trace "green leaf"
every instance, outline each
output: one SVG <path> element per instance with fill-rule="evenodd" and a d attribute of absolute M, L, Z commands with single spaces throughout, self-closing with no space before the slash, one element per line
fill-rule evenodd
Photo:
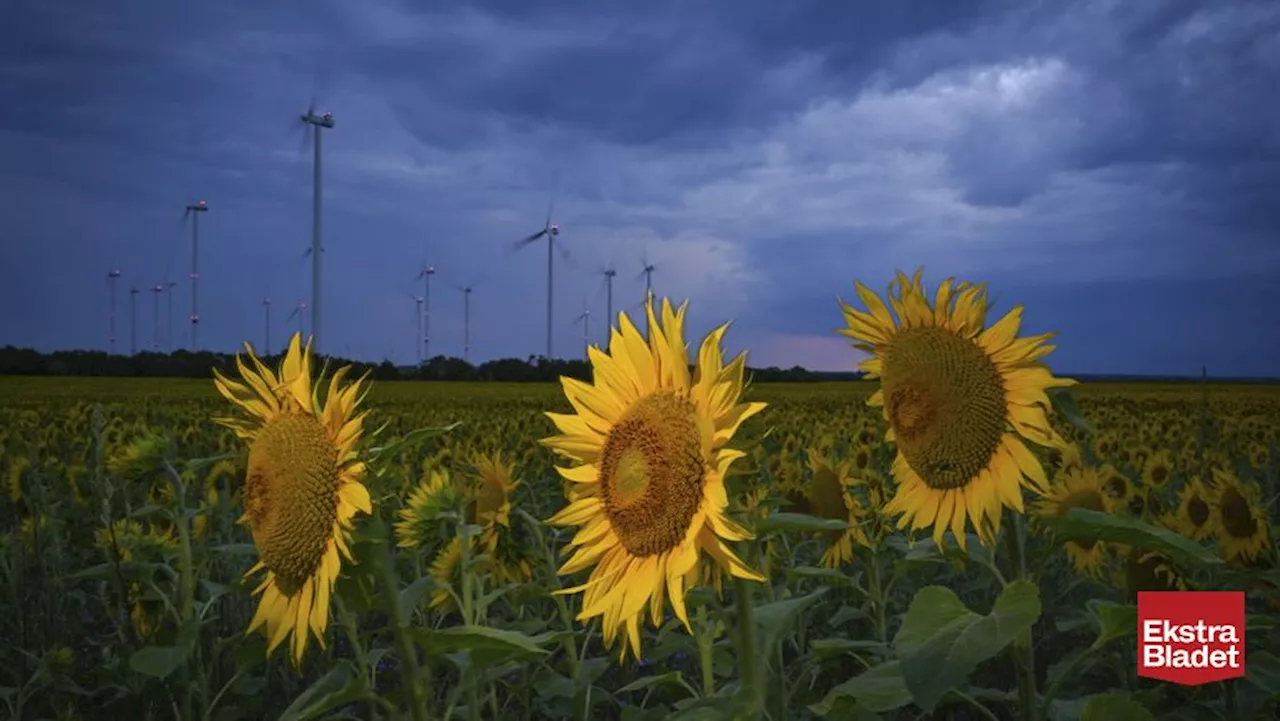
<path fill-rule="evenodd" d="M 1092 646 L 1099 648 L 1111 641 L 1129 637 L 1135 635 L 1138 623 L 1136 606 L 1132 604 L 1119 604 L 1103 600 L 1094 599 L 1087 603 L 1090 611 L 1096 619 L 1100 633 Z"/>
<path fill-rule="evenodd" d="M 876 641 L 866 640 L 857 640 L 845 638 L 826 638 L 810 641 L 810 649 L 817 660 L 821 661 L 853 652 L 862 651 L 873 653 L 882 656 L 890 655 L 890 649 L 884 644 Z"/>
<path fill-rule="evenodd" d="M 382 457 L 391 455 L 411 445 L 455 430 L 464 424 L 459 421 L 445 426 L 422 428 L 415 429 L 385 446 L 374 447 L 368 450 L 372 461 L 377 461 Z"/>
<path fill-rule="evenodd" d="M 1155 721 L 1154 715 L 1143 705 L 1125 694 L 1117 693 L 1105 693 L 1090 697 L 1081 710 L 1080 721 Z"/>
<path fill-rule="evenodd" d="M 1272 697 L 1280 695 L 1280 658 L 1266 651 L 1257 651 L 1248 655 L 1246 659 L 1246 680 Z"/>
<path fill-rule="evenodd" d="M 982 662 L 993 657 L 1034 623 L 1040 617 L 1041 605 L 1037 585 L 1020 580 L 1009 584 L 998 597 L 990 614 L 983 616 L 970 611 L 950 589 L 929 585 L 918 592 L 909 607 L 894 643 L 902 663 L 902 673 L 906 686 L 918 706 L 930 713 L 946 693 L 963 681 Z"/>
<path fill-rule="evenodd" d="M 849 529 L 849 524 L 845 521 L 838 519 L 821 518 L 799 513 L 787 512 L 772 513 L 765 518 L 756 522 L 755 527 L 756 532 L 761 535 L 776 532 L 806 532 L 843 531 Z"/>
<path fill-rule="evenodd" d="M 727 719 L 745 718 L 741 714 L 745 711 L 742 701 L 737 697 L 713 697 L 694 700 L 687 704 L 682 706 L 678 712 L 667 717 L 668 721 L 723 721 Z"/>
<path fill-rule="evenodd" d="M 300 694 L 280 716 L 281 721 L 304 721 L 318 716 L 339 706 L 359 700 L 365 696 L 362 686 L 362 681 L 348 660 L 337 661 L 333 668 Z"/>
<path fill-rule="evenodd" d="M 192 650 L 190 646 L 146 646 L 136 651 L 131 655 L 129 663 L 132 670 L 145 675 L 161 679 L 165 678 L 185 663 Z"/>
<path fill-rule="evenodd" d="M 129 665 L 134 672 L 161 679 L 165 678 L 185 663 L 193 650 L 199 629 L 198 621 L 194 618 L 189 620 L 179 632 L 176 644 L 171 646 L 147 646 L 137 650 L 130 656 Z"/>
<path fill-rule="evenodd" d="M 1072 425 L 1083 432 L 1090 434 L 1096 433 L 1096 428 L 1086 419 L 1080 410 L 1072 393 L 1064 388 L 1054 388 L 1047 392 L 1055 413 L 1059 414 Z"/>
<path fill-rule="evenodd" d="M 754 616 L 757 624 L 763 632 L 762 639 L 762 647 L 768 654 L 785 630 L 799 614 L 820 599 L 828 589 L 823 588 L 805 596 L 777 601 L 755 607 Z"/>
<path fill-rule="evenodd" d="M 1071 508 L 1065 516 L 1054 516 L 1041 519 L 1058 540 L 1099 540 L 1118 543 L 1146 550 L 1157 551 L 1167 556 L 1177 564 L 1192 567 L 1222 565 L 1221 559 L 1207 548 L 1178 534 L 1143 522 L 1137 519 L 1078 508 Z"/>
<path fill-rule="evenodd" d="M 223 544 L 210 547 L 211 550 L 217 553 L 224 553 L 230 555 L 240 555 L 251 556 L 257 554 L 257 550 L 254 544 L 250 543 L 235 543 L 233 544 Z"/>
<path fill-rule="evenodd" d="M 840 586 L 848 586 L 852 584 L 852 580 L 849 575 L 838 569 L 803 566 L 788 569 L 787 573 L 791 578 L 819 580 L 829 585 Z"/>
<path fill-rule="evenodd" d="M 398 608 L 401 625 L 408 626 L 413 613 L 418 607 L 424 593 L 434 588 L 436 584 L 435 580 L 430 576 L 422 576 L 414 581 L 399 592 Z"/>
<path fill-rule="evenodd" d="M 895 660 L 874 667 L 841 683 L 830 690 L 824 700 L 809 707 L 816 715 L 825 716 L 832 712 L 840 698 L 849 698 L 868 711 L 879 713 L 891 711 L 907 705 L 912 702 L 912 696 L 905 683 L 900 662 Z"/>
<path fill-rule="evenodd" d="M 653 687 L 668 684 L 684 689 L 689 688 L 679 671 L 671 671 L 666 673 L 643 677 L 618 689 L 616 693 L 624 693 L 649 689 Z"/>
<path fill-rule="evenodd" d="M 438 656 L 467 651 L 475 667 L 486 667 L 532 656 L 544 655 L 548 652 L 541 647 L 551 636 L 535 638 L 517 632 L 480 626 L 457 626 L 439 630 L 413 629 L 414 635 L 427 653 Z"/>

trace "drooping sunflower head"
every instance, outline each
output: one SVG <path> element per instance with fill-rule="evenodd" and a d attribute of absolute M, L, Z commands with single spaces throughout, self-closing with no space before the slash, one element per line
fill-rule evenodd
<path fill-rule="evenodd" d="M 1035 514 L 1040 517 L 1065 517 L 1072 508 L 1108 513 L 1112 511 L 1114 502 L 1109 499 L 1103 488 L 1102 481 L 1094 468 L 1074 468 L 1058 474 L 1050 493 L 1036 504 Z M 1065 541 L 1064 547 L 1074 569 L 1080 573 L 1096 576 L 1102 572 L 1109 548 L 1106 542 L 1094 538 Z"/>
<path fill-rule="evenodd" d="M 463 554 L 462 538 L 456 536 L 440 550 L 432 561 L 428 573 L 438 586 L 432 591 L 430 607 L 447 614 L 457 612 L 458 608 L 454 595 L 462 586 L 461 581 Z"/>
<path fill-rule="evenodd" d="M 1179 495 L 1179 501 L 1174 520 L 1174 527 L 1183 535 L 1193 540 L 1201 540 L 1212 534 L 1213 530 L 1212 516 L 1213 512 L 1211 496 L 1199 479 L 1194 479 L 1185 485 Z"/>
<path fill-rule="evenodd" d="M 277 371 L 266 367 L 247 343 L 245 349 L 252 368 L 237 354 L 236 362 L 242 381 L 232 381 L 215 369 L 215 385 L 221 394 L 248 414 L 249 418 L 218 418 L 214 420 L 233 430 L 237 437 L 249 444 L 247 466 L 242 495 L 245 510 L 240 522 L 248 526 L 260 557 L 248 575 L 265 571 L 265 579 L 255 592 L 262 596 L 249 633 L 265 625 L 269 639 L 268 654 L 292 634 L 291 659 L 299 665 L 311 634 L 323 645 L 328 619 L 330 594 L 344 555 L 350 561 L 346 537 L 356 511 L 371 513 L 371 497 L 362 483 L 366 469 L 357 452 L 366 412 L 356 413 L 362 397 L 362 380 L 343 386 L 349 367 L 336 370 L 322 404 L 319 383 L 313 379 L 310 345 L 302 346 L 300 336 L 295 333 Z"/>
<path fill-rule="evenodd" d="M 821 534 L 826 546 L 821 561 L 822 565 L 829 568 L 836 568 L 852 560 L 854 544 L 868 545 L 868 540 L 861 526 L 863 508 L 851 491 L 850 460 L 837 464 L 819 453 L 811 451 L 809 458 L 811 477 L 808 496 L 810 501 L 811 513 L 817 517 L 843 521 L 849 524 L 848 529 Z"/>
<path fill-rule="evenodd" d="M 1145 591 L 1186 591 L 1190 587 L 1187 577 L 1180 572 L 1170 559 L 1162 554 L 1134 548 L 1127 550 L 1121 580 L 1124 586 L 1132 594 Z"/>
<path fill-rule="evenodd" d="M 1232 562 L 1252 562 L 1270 545 L 1269 522 L 1259 486 L 1255 483 L 1242 481 L 1229 471 L 1215 470 L 1215 486 L 1213 490 L 1212 522 L 1218 540 L 1219 552 L 1225 560 Z"/>
<path fill-rule="evenodd" d="M 510 521 L 510 496 L 519 483 L 514 477 L 514 466 L 497 453 L 478 454 L 473 463 L 475 474 L 468 511 L 469 521 L 491 529 L 495 525 L 508 526 Z"/>
<path fill-rule="evenodd" d="M 1048 389 L 1072 385 L 1074 381 L 1057 378 L 1038 360 L 1053 350 L 1046 335 L 1017 338 L 1022 312 L 1020 305 L 990 327 L 984 327 L 988 308 L 984 287 L 944 280 L 931 302 L 918 273 L 911 279 L 900 273 L 887 294 L 894 316 L 877 295 L 858 283 L 855 289 L 868 311 L 859 311 L 841 302 L 847 326 L 838 332 L 858 341 L 854 346 L 870 355 L 859 367 L 871 378 L 879 378 L 880 386 L 868 403 L 881 408 L 890 428 L 885 438 L 898 446 L 893 471 L 900 487 L 885 511 L 901 515 L 898 525 L 916 530 L 933 526 L 934 541 L 940 544 L 947 529 L 963 546 L 966 524 L 972 524 L 983 543 L 993 544 L 1003 507 L 1023 512 L 1022 487 L 1042 493 L 1049 487 L 1043 468 L 1022 439 L 1047 447 L 1063 447 L 1066 443 L 1050 425 Z"/>
<path fill-rule="evenodd" d="M 588 349 L 594 377 L 592 384 L 562 377 L 563 388 L 575 414 L 547 413 L 561 433 L 541 441 L 558 455 L 576 464 L 556 470 L 579 490 L 549 524 L 581 527 L 570 543 L 573 555 L 558 571 L 566 575 L 594 566 L 586 584 L 566 592 L 585 592 L 580 621 L 603 615 L 603 637 L 610 647 L 619 632 L 626 632 L 621 654 L 641 654 L 639 629 L 646 603 L 654 626 L 662 621 L 665 594 L 676 616 L 688 627 L 685 600 L 686 585 L 694 582 L 701 552 L 737 577 L 759 580 L 764 578 L 744 565 L 727 543 L 749 538 L 751 534 L 726 515 L 728 502 L 724 479 L 732 463 L 746 454 L 726 447 L 744 421 L 764 408 L 764 404 L 739 402 L 744 388 L 745 355 L 724 364 L 720 342 L 728 325 L 713 330 L 703 342 L 692 377 L 683 334 L 686 308 L 663 300 L 659 309 L 652 300 L 646 304 L 649 338 L 642 336 L 625 313 L 620 314 L 618 327 L 612 329 L 608 350 Z"/>
<path fill-rule="evenodd" d="M 444 513 L 461 509 L 463 502 L 462 495 L 455 484 L 451 482 L 447 469 L 433 468 L 426 473 L 423 478 L 411 492 L 404 508 L 400 509 L 394 528 L 398 547 L 430 549 L 442 542 L 444 530 L 440 521 Z"/>

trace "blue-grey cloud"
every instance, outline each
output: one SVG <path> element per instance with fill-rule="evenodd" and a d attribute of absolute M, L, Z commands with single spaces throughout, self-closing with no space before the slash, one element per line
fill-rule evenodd
<path fill-rule="evenodd" d="M 213 209 L 201 219 L 201 342 L 223 350 L 263 336 L 263 297 L 271 296 L 275 338 L 294 325 L 285 318 L 308 294 L 312 167 L 298 115 L 312 102 L 335 113 L 338 127 L 324 133 L 324 333 L 331 350 L 371 358 L 415 359 L 414 310 L 421 264 L 438 267 L 432 294 L 432 352 L 461 353 L 461 285 L 473 283 L 472 357 L 523 356 L 544 350 L 545 247 L 510 253 L 511 242 L 539 227 L 552 197 L 568 258 L 556 256 L 556 353 L 579 353 L 581 308 L 605 315 L 600 269 L 616 266 L 615 309 L 632 308 L 642 295 L 641 257 L 654 262 L 657 291 L 691 299 L 694 333 L 736 317 L 729 343 L 756 351 L 762 362 L 835 367 L 856 362 L 829 332 L 839 321 L 834 295 L 849 295 L 855 277 L 880 289 L 896 268 L 988 281 L 1004 302 L 1025 303 L 1029 328 L 1061 331 L 1060 364 L 1072 372 L 1195 372 L 1204 363 L 1225 374 L 1280 374 L 1280 335 L 1260 331 L 1266 289 L 1280 277 L 1280 133 L 1273 90 L 1280 79 L 1280 10 L 1266 2 L 891 3 L 856 9 L 837 3 L 465 3 L 443 11 L 400 0 L 259 4 L 232 2 L 194 9 L 136 0 L 107 7 L 88 3 L 16 3 L 0 35 L 0 216 L 5 219 L 0 266 L 0 342 L 53 348 L 105 346 L 108 268 L 119 267 L 118 332 L 127 351 L 130 287 L 175 281 L 177 341 L 186 342 L 191 242 L 182 207 L 204 197 Z M 138 295 L 140 344 L 151 341 L 151 295 Z"/>

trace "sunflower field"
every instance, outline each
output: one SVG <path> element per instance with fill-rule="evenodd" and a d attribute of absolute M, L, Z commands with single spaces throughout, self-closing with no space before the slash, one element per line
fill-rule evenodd
<path fill-rule="evenodd" d="M 297 336 L 283 358 L 259 359 L 247 348 L 235 370 L 209 379 L 2 378 L 0 389 L 0 712 L 13 719 L 904 719 L 1271 719 L 1280 714 L 1280 582 L 1274 521 L 1280 433 L 1280 387 L 1238 384 L 1079 384 L 1054 376 L 1044 364 L 1047 336 L 1018 337 L 1020 309 L 989 323 L 980 287 L 945 283 L 927 298 L 917 276 L 890 288 L 889 305 L 859 285 L 860 310 L 844 306 L 848 335 L 866 354 L 864 382 L 752 385 L 743 359 L 722 356 L 723 327 L 703 339 L 684 337 L 684 309 L 662 302 L 635 323 L 621 316 L 607 348 L 592 350 L 593 381 L 540 384 L 391 382 L 375 384 L 321 364 Z M 1150 590 L 1238 590 L 1247 592 L 1246 677 L 1190 688 L 1138 677 L 1136 592 Z"/>

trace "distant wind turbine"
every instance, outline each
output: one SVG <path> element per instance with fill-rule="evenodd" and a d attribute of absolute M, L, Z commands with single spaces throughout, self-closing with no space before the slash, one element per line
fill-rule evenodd
<path fill-rule="evenodd" d="M 173 290 L 177 283 L 171 280 L 166 283 L 167 318 L 166 341 L 167 352 L 173 353 Z"/>
<path fill-rule="evenodd" d="M 514 250 L 518 250 L 528 246 L 545 237 L 547 241 L 547 298 L 546 357 L 551 360 L 553 345 L 553 272 L 555 248 L 555 241 L 561 231 L 557 224 L 552 223 L 552 212 L 554 208 L 554 198 L 549 206 L 545 222 L 542 229 L 518 241 L 514 246 Z M 567 252 L 562 248 L 562 255 Z"/>
<path fill-rule="evenodd" d="M 190 320 L 191 326 L 191 344 L 193 352 L 199 352 L 198 339 L 198 325 L 199 321 L 198 306 L 198 288 L 199 274 L 198 270 L 199 248 L 199 242 L 198 223 L 200 214 L 209 210 L 206 201 L 201 200 L 196 203 L 185 206 L 184 220 L 189 216 L 192 220 L 192 264 L 190 277 L 192 282 L 192 308 Z"/>
<path fill-rule="evenodd" d="M 422 358 L 429 360 L 431 356 L 429 351 L 430 341 L 430 320 L 431 308 L 430 304 L 431 278 L 437 272 L 433 265 L 425 265 L 418 277 L 424 282 L 424 293 L 422 297 L 423 305 L 423 328 L 420 334 Z"/>
<path fill-rule="evenodd" d="M 469 284 L 465 286 L 454 286 L 463 293 L 464 307 L 464 326 L 463 361 L 469 360 L 470 342 L 470 299 L 473 288 L 473 284 Z"/>
<path fill-rule="evenodd" d="M 645 291 L 644 302 L 648 302 L 652 295 L 652 275 L 656 268 L 654 264 L 650 263 L 646 255 L 641 255 L 642 269 L 639 275 L 637 275 L 637 279 L 644 278 L 645 282 Z"/>
<path fill-rule="evenodd" d="M 120 277 L 121 273 L 118 268 L 113 268 L 109 270 L 107 276 L 109 291 L 109 354 L 114 355 L 115 353 L 116 331 L 115 327 L 116 313 L 116 281 Z"/>
<path fill-rule="evenodd" d="M 130 356 L 137 355 L 137 332 L 136 301 L 140 290 L 135 286 L 130 289 L 131 309 L 131 351 Z"/>
<path fill-rule="evenodd" d="M 613 307 L 613 281 L 618 271 L 610 267 L 600 271 L 604 278 L 603 284 L 606 291 L 607 310 L 605 319 L 607 328 L 614 322 Z M 606 346 L 607 344 L 607 334 L 606 336 Z"/>
<path fill-rule="evenodd" d="M 313 136 L 313 224 L 311 254 L 312 258 L 312 287 L 311 316 L 312 346 L 315 351 L 320 351 L 319 338 L 322 325 L 321 306 L 321 255 L 322 251 L 321 238 L 322 167 L 321 144 L 322 129 L 332 129 L 335 123 L 332 114 L 328 112 L 316 115 L 314 98 L 312 104 L 301 118 L 305 131 Z"/>
<path fill-rule="evenodd" d="M 298 305 L 286 320 L 286 323 L 296 317 L 298 318 L 298 331 L 304 340 L 306 339 L 305 325 L 307 305 L 305 301 L 300 301 Z"/>
<path fill-rule="evenodd" d="M 590 319 L 591 313 L 584 297 L 583 302 L 583 310 L 577 317 L 574 322 L 582 324 L 583 332 L 582 338 L 584 350 L 584 359 L 589 360 L 589 349 L 591 344 L 590 337 Z"/>
<path fill-rule="evenodd" d="M 413 296 L 411 293 L 410 296 L 416 303 L 415 307 L 416 329 L 414 337 L 414 345 L 417 351 L 418 366 L 422 366 L 424 347 L 419 341 L 423 336 L 423 308 L 424 298 L 421 296 Z"/>
<path fill-rule="evenodd" d="M 271 339 L 270 332 L 270 313 L 271 301 L 270 297 L 264 297 L 262 302 L 264 309 L 264 356 L 270 356 Z"/>
<path fill-rule="evenodd" d="M 164 285 L 158 284 L 152 288 L 153 296 L 153 335 L 152 342 L 153 350 L 158 353 L 160 349 L 159 318 L 159 302 L 160 294 L 164 292 Z"/>

